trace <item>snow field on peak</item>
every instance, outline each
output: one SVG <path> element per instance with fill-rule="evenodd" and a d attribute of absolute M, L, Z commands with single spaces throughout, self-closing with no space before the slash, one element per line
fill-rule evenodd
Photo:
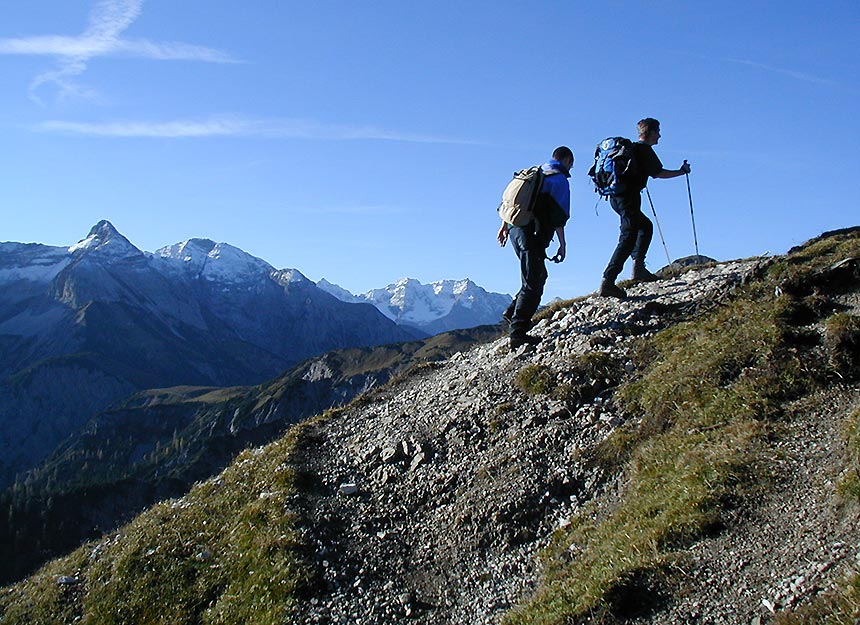
<path fill-rule="evenodd" d="M 438 280 L 425 285 L 413 278 L 401 278 L 386 287 L 369 291 L 361 295 L 355 295 L 339 286 L 323 279 L 316 283 L 318 287 L 346 302 L 370 302 L 389 318 L 396 321 L 417 324 L 429 323 L 449 315 L 456 305 L 471 309 L 482 296 L 493 296 L 467 278 L 460 280 Z"/>
<path fill-rule="evenodd" d="M 176 272 L 189 273 L 208 281 L 232 284 L 244 283 L 264 276 L 268 277 L 276 270 L 266 262 L 247 253 L 240 249 L 225 243 L 215 243 L 206 239 L 190 239 L 190 240 L 159 249 L 153 255 L 161 267 Z M 289 281 L 294 281 L 291 276 Z"/>

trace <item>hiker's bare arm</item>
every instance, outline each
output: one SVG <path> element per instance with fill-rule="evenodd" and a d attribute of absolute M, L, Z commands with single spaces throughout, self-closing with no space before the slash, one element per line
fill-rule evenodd
<path fill-rule="evenodd" d="M 559 241 L 559 248 L 557 254 L 551 259 L 555 262 L 561 262 L 565 260 L 566 254 L 566 243 L 565 236 L 564 227 L 560 227 L 556 229 L 556 235 Z"/>
<path fill-rule="evenodd" d="M 678 177 L 690 173 L 691 169 L 690 165 L 685 160 L 681 167 L 677 170 L 670 170 L 662 169 L 654 178 L 667 179 Z"/>
<path fill-rule="evenodd" d="M 497 239 L 500 245 L 500 246 L 504 247 L 507 241 L 508 237 L 508 232 L 507 225 L 503 220 L 500 227 L 500 228 L 497 234 Z"/>

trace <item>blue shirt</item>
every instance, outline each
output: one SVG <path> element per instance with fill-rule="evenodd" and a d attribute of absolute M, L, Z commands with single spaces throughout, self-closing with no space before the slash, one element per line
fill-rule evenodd
<path fill-rule="evenodd" d="M 541 189 L 541 193 L 547 193 L 552 197 L 568 218 L 570 217 L 570 189 L 568 179 L 571 173 L 558 161 L 553 159 L 541 166 L 545 176 Z"/>

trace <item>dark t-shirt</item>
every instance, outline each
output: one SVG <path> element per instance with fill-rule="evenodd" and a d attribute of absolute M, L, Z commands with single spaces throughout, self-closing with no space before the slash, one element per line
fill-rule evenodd
<path fill-rule="evenodd" d="M 636 164 L 636 172 L 632 180 L 632 184 L 628 188 L 638 194 L 646 185 L 649 177 L 654 177 L 662 171 L 663 167 L 662 163 L 650 145 L 640 142 L 635 142 L 633 145 Z"/>

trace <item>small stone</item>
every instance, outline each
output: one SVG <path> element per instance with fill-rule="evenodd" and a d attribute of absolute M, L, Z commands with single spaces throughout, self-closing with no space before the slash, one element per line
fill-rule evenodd
<path fill-rule="evenodd" d="M 62 575 L 64 576 L 58 576 L 56 581 L 58 585 L 72 585 L 77 584 L 80 582 L 79 578 L 72 576 L 68 576 Z"/>
<path fill-rule="evenodd" d="M 409 469 L 411 471 L 413 471 L 426 461 L 427 455 L 423 452 L 422 452 L 415 455 L 412 460 Z"/>
<path fill-rule="evenodd" d="M 381 460 L 385 463 L 389 463 L 393 462 L 397 460 L 399 455 L 399 451 L 397 447 L 392 446 L 384 448 L 381 452 Z"/>
<path fill-rule="evenodd" d="M 550 418 L 557 419 L 562 419 L 570 417 L 571 415 L 570 411 L 567 407 L 565 403 L 560 401 L 558 402 L 550 402 L 547 406 Z"/>
<path fill-rule="evenodd" d="M 358 488 L 356 484 L 352 483 L 344 483 L 339 486 L 339 494 L 346 496 L 350 496 L 354 495 L 358 493 Z"/>

